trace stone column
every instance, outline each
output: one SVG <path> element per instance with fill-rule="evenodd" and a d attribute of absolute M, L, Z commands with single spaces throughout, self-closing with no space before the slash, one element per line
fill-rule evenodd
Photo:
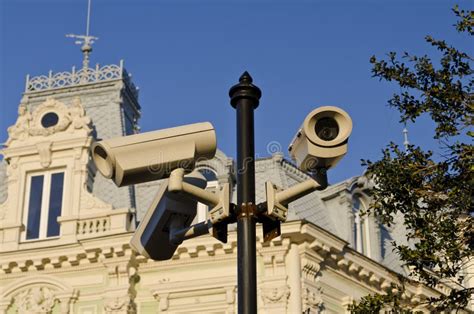
<path fill-rule="evenodd" d="M 301 281 L 301 264 L 298 245 L 296 244 L 291 244 L 291 247 L 286 259 L 286 263 L 288 275 L 288 284 L 290 288 L 291 292 L 289 298 L 288 313 L 302 313 L 302 304 Z"/>

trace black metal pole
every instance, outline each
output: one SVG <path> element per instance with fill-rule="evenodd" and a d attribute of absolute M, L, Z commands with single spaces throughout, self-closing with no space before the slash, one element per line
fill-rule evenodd
<path fill-rule="evenodd" d="M 237 115 L 237 243 L 238 265 L 238 312 L 244 314 L 252 314 L 257 313 L 256 253 L 256 232 L 255 228 L 256 224 L 255 217 L 256 210 L 255 201 L 255 165 L 254 130 L 254 111 L 257 107 L 261 96 L 261 92 L 259 88 L 252 84 L 252 77 L 245 71 L 240 78 L 239 83 L 230 89 L 229 94 L 231 101 L 231 105 L 236 109 Z"/>

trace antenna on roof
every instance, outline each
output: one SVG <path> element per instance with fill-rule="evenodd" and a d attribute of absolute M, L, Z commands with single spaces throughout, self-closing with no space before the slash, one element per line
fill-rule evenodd
<path fill-rule="evenodd" d="M 89 56 L 92 50 L 92 44 L 99 38 L 92 36 L 89 35 L 90 25 L 91 2 L 91 1 L 92 0 L 88 0 L 87 20 L 86 25 L 86 35 L 67 34 L 66 37 L 70 38 L 74 38 L 76 39 L 75 44 L 82 45 L 81 50 L 83 53 L 84 58 L 83 59 L 83 68 L 86 72 L 89 68 Z"/>
<path fill-rule="evenodd" d="M 410 144 L 408 138 L 408 131 L 406 127 L 406 125 L 402 131 L 404 136 L 404 140 L 403 144 L 405 147 L 405 151 L 408 151 L 409 145 Z"/>

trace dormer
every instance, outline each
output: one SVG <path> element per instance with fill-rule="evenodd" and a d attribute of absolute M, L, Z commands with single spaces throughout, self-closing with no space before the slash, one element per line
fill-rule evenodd
<path fill-rule="evenodd" d="M 0 205 L 0 248 L 2 252 L 59 245 L 75 242 L 83 238 L 105 234 L 128 232 L 133 227 L 131 208 L 114 209 L 112 205 L 105 202 L 90 193 L 87 186 L 90 173 L 89 148 L 93 139 L 92 132 L 91 118 L 87 115 L 79 97 L 75 97 L 69 106 L 50 96 L 31 111 L 23 103 L 19 107 L 19 115 L 15 124 L 8 129 L 9 136 L 4 148 L 1 152 L 7 164 L 7 187 L 8 195 L 6 201 Z"/>
<path fill-rule="evenodd" d="M 92 136 L 96 139 L 105 139 L 133 134 L 138 130 L 137 122 L 140 116 L 140 106 L 138 102 L 138 89 L 132 81 L 131 76 L 124 68 L 124 64 L 121 60 L 119 64 L 111 64 L 102 66 L 98 65 L 94 67 L 84 67 L 78 70 L 74 67 L 70 71 L 56 72 L 50 71 L 47 75 L 27 76 L 25 88 L 21 103 L 32 112 L 50 97 L 72 108 L 75 99 L 79 97 L 82 105 L 92 121 Z M 105 179 L 100 173 L 95 173 L 95 169 L 91 168 L 91 175 L 88 183 L 94 195 L 111 204 L 116 208 L 127 207 L 135 207 L 135 192 L 133 186 L 118 188 L 109 180 Z"/>

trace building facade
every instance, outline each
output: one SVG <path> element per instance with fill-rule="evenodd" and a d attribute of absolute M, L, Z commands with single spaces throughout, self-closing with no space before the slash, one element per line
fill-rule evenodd
<path fill-rule="evenodd" d="M 122 63 L 118 64 L 29 78 L 20 104 L 16 123 L 8 129 L 8 138 L 2 150 L 3 160 L 0 164 L 0 313 L 233 313 L 237 311 L 237 250 L 235 226 L 230 226 L 227 243 L 222 243 L 209 235 L 185 241 L 178 249 L 171 260 L 156 262 L 134 252 L 129 244 L 134 229 L 148 208 L 160 185 L 159 181 L 118 188 L 98 172 L 91 161 L 89 151 L 92 141 L 137 133 L 140 108 L 137 90 Z M 290 204 L 287 222 L 282 224 L 281 236 L 269 242 L 263 242 L 262 229 L 257 229 L 257 265 L 259 313 L 345 313 L 348 304 L 367 294 L 392 289 L 400 274 L 406 274 L 390 244 L 393 239 L 402 240 L 404 229 L 399 225 L 387 230 L 371 217 L 359 216 L 360 211 L 369 204 L 371 185 L 363 175 L 330 186 L 325 190 L 312 193 Z M 271 156 L 256 161 L 256 194 L 258 203 L 265 201 L 264 182 L 269 180 L 284 189 L 309 178 L 278 152 Z M 219 150 L 213 160 L 200 161 L 197 168 L 206 176 L 210 190 L 228 182 L 235 192 L 235 162 Z M 426 298 L 439 292 L 418 285 L 408 284 L 406 298 L 415 308 Z M 199 203 L 196 221 L 205 220 L 207 207 Z"/>

